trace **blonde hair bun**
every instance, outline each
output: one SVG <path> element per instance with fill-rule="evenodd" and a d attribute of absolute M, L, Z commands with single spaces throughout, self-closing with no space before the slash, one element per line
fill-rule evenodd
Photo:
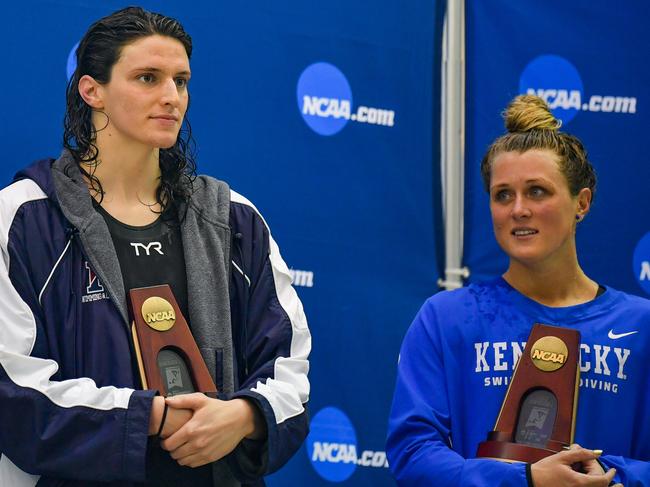
<path fill-rule="evenodd" d="M 557 131 L 561 125 L 561 121 L 556 119 L 552 114 L 546 102 L 540 97 L 533 95 L 519 95 L 513 99 L 504 112 L 505 126 L 509 133 L 520 132 L 528 132 L 532 130 L 546 130 Z"/>

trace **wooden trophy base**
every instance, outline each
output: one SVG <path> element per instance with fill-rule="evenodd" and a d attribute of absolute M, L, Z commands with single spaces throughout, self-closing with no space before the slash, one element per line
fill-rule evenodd
<path fill-rule="evenodd" d="M 533 447 L 528 445 L 509 442 L 495 441 L 488 440 L 480 443 L 477 452 L 477 457 L 488 458 L 511 463 L 516 463 L 520 462 L 527 463 L 534 463 L 558 452 L 552 450 Z"/>
<path fill-rule="evenodd" d="M 506 462 L 515 463 L 519 462 L 528 463 L 534 463 L 542 459 L 562 451 L 570 445 L 564 443 L 552 440 L 548 441 L 545 448 L 509 441 L 510 437 L 502 432 L 493 431 L 489 433 L 486 441 L 479 443 L 477 453 L 477 457 L 490 458 Z"/>

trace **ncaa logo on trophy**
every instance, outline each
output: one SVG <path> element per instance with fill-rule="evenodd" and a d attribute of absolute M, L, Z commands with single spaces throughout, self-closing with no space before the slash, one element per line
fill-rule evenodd
<path fill-rule="evenodd" d="M 160 331 L 166 331 L 173 327 L 176 320 L 174 310 L 171 304 L 162 298 L 157 296 L 154 296 L 146 299 L 141 308 L 142 315 L 146 323 L 155 330 Z"/>

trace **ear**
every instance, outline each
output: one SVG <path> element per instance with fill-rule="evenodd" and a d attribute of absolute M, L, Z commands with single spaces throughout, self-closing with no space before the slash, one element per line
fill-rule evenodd
<path fill-rule="evenodd" d="M 590 208 L 592 197 L 592 193 L 591 189 L 587 188 L 582 188 L 578 194 L 576 198 L 577 202 L 577 214 L 582 218 L 588 213 Z"/>
<path fill-rule="evenodd" d="M 80 79 L 78 85 L 78 90 L 81 97 L 91 108 L 99 110 L 104 108 L 104 104 L 102 98 L 102 85 L 99 83 L 92 77 L 88 75 L 83 75 Z"/>

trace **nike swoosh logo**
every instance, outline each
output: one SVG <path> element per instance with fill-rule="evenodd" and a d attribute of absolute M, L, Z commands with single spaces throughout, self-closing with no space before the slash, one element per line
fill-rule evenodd
<path fill-rule="evenodd" d="M 608 337 L 613 340 L 622 338 L 634 334 L 639 332 L 637 331 L 633 331 L 619 334 L 615 334 L 611 328 L 608 333 Z"/>

